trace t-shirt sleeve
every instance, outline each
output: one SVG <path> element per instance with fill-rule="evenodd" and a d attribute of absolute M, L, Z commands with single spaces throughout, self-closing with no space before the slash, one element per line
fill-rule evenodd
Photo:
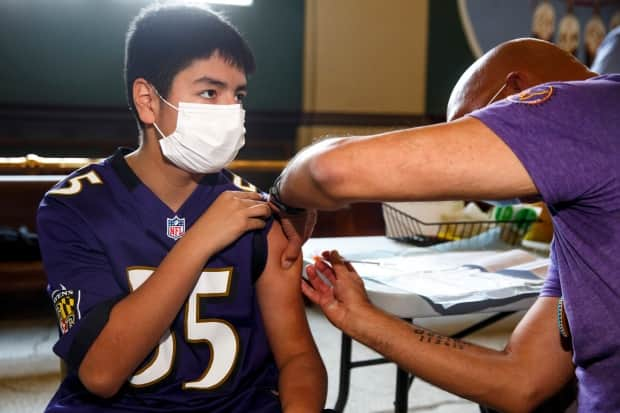
<path fill-rule="evenodd" d="M 539 295 L 541 297 L 562 297 L 562 291 L 557 267 L 555 257 L 553 249 L 551 255 L 550 263 L 545 280 L 543 286 Z"/>
<path fill-rule="evenodd" d="M 37 217 L 37 226 L 42 257 L 48 282 L 47 289 L 58 319 L 59 339 L 54 346 L 54 352 L 68 363 L 70 368 L 77 369 L 84 355 L 107 321 L 109 313 L 114 304 L 127 293 L 114 277 L 113 272 L 104 252 L 91 228 L 63 202 L 48 195 L 40 205 Z"/>
<path fill-rule="evenodd" d="M 609 108 L 601 107 L 604 101 L 598 97 L 597 85 L 587 86 L 569 82 L 544 84 L 507 98 L 483 109 L 473 112 L 470 116 L 480 120 L 508 145 L 524 166 L 538 189 L 543 200 L 551 206 L 594 195 L 613 182 L 615 174 L 609 174 L 609 157 L 604 155 L 609 146 L 602 134 L 596 132 L 604 122 L 604 117 Z M 584 116 L 585 109 L 588 115 Z"/>

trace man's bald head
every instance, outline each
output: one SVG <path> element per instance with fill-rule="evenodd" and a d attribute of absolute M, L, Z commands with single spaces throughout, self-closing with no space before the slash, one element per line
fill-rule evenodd
<path fill-rule="evenodd" d="M 553 81 L 561 81 L 582 80 L 596 75 L 573 56 L 551 43 L 542 40 L 526 38 L 509 41 L 501 44 L 486 53 L 469 67 L 463 74 L 453 89 L 447 107 L 447 120 L 454 120 L 485 106 L 492 100 L 496 101 L 541 83 Z M 499 95 L 493 96 L 500 91 Z"/>

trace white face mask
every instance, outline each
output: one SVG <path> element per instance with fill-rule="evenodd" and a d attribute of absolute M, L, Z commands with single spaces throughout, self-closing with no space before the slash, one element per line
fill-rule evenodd
<path fill-rule="evenodd" d="M 218 172 L 228 165 L 236 156 L 245 143 L 244 136 L 245 132 L 244 121 L 245 113 L 240 104 L 222 105 L 179 102 L 179 108 L 175 107 L 160 96 L 163 102 L 178 111 L 176 130 L 166 137 L 154 122 L 154 126 L 162 137 L 159 142 L 163 155 L 176 166 L 188 172 L 202 174 Z"/>

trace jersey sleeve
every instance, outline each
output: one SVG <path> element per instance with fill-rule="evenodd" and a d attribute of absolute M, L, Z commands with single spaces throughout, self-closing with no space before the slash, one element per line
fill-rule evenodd
<path fill-rule="evenodd" d="M 580 82 L 551 83 L 538 86 L 474 112 L 470 115 L 480 120 L 508 145 L 524 166 L 535 184 L 542 198 L 550 207 L 567 202 L 572 202 L 593 196 L 608 186 L 615 184 L 616 175 L 608 172 L 612 166 L 606 152 L 610 144 L 606 134 L 597 132 L 609 117 L 609 100 L 603 96 L 610 93 L 602 83 L 584 81 Z"/>
<path fill-rule="evenodd" d="M 252 277 L 254 282 L 256 282 L 263 272 L 266 266 L 269 251 L 267 238 L 275 220 L 272 216 L 266 219 L 266 224 L 264 228 L 253 233 L 252 244 Z"/>
<path fill-rule="evenodd" d="M 54 346 L 54 352 L 68 363 L 70 369 L 77 370 L 84 355 L 107 321 L 109 312 L 114 304 L 127 293 L 114 277 L 112 268 L 97 238 L 85 220 L 60 199 L 47 195 L 40 204 L 37 216 L 37 225 L 42 258 L 48 282 L 47 288 L 58 319 L 59 339 Z"/>

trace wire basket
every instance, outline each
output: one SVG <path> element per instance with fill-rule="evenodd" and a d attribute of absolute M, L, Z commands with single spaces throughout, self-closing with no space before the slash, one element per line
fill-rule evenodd
<path fill-rule="evenodd" d="M 451 241 L 464 241 L 476 237 L 478 241 L 487 237 L 500 240 L 510 245 L 519 244 L 532 223 L 536 222 L 537 218 L 528 218 L 508 220 L 464 221 L 442 222 L 424 222 L 388 204 L 383 204 L 383 212 L 386 229 L 386 236 L 393 239 L 409 243 L 418 246 L 430 246 Z"/>

